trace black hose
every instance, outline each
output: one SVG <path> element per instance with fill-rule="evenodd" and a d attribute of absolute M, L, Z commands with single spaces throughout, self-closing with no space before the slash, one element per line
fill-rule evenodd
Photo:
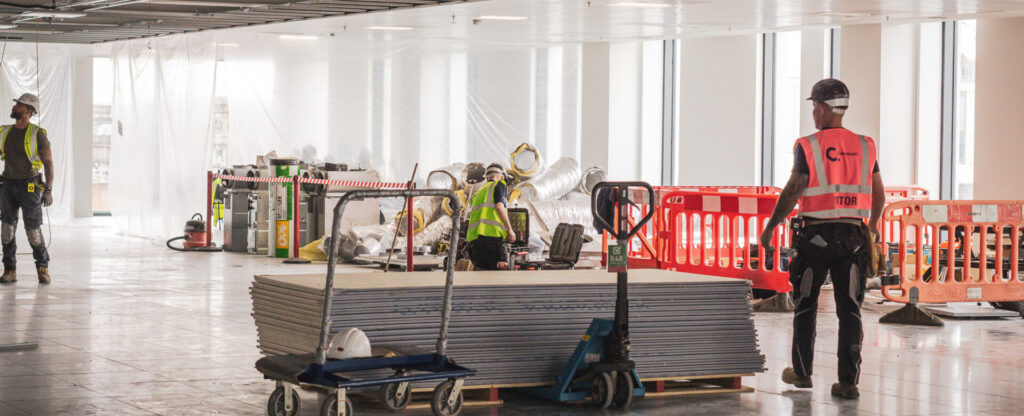
<path fill-rule="evenodd" d="M 170 239 L 166 241 L 166 246 L 171 249 L 177 251 L 182 252 L 186 252 L 191 250 L 189 250 L 184 248 L 180 248 L 172 246 L 171 243 L 174 241 L 180 240 L 184 240 L 188 237 L 184 235 L 176 237 Z"/>

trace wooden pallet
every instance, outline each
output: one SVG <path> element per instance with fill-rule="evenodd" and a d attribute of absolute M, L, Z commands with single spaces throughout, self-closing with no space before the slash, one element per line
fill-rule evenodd
<path fill-rule="evenodd" d="M 742 386 L 742 377 L 754 374 L 735 374 L 733 375 L 721 375 L 690 377 L 647 378 L 642 380 L 646 389 L 646 397 L 667 397 L 693 395 L 700 395 L 753 392 L 754 388 Z"/>

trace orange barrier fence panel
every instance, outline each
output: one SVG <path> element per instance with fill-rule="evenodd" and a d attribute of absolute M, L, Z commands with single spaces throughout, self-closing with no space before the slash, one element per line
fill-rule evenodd
<path fill-rule="evenodd" d="M 726 194 L 711 192 L 674 191 L 664 193 L 660 198 L 660 206 L 657 214 L 658 222 L 665 227 L 657 235 L 658 258 L 663 269 L 750 280 L 754 288 L 787 292 L 791 291 L 787 272 L 778 267 L 781 263 L 780 251 L 776 250 L 767 263 L 764 248 L 757 245 L 758 238 L 777 201 L 777 195 L 765 194 Z M 783 225 L 776 229 L 774 243 L 776 247 L 789 246 L 791 236 L 788 227 Z"/>
<path fill-rule="evenodd" d="M 926 188 L 912 185 L 913 186 L 887 186 L 885 189 L 886 198 L 888 202 L 893 202 L 903 200 L 930 200 L 929 192 Z"/>
<path fill-rule="evenodd" d="M 898 249 L 893 262 L 893 270 L 899 277 L 898 282 L 885 281 L 881 290 L 888 300 L 907 303 L 972 302 L 1024 301 L 1024 245 L 1021 238 L 1024 233 L 1024 201 L 900 201 L 887 206 L 883 214 L 885 221 L 892 223 L 898 230 Z"/>

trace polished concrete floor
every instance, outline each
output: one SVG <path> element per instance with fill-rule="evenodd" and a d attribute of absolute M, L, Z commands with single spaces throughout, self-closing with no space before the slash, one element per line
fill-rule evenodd
<path fill-rule="evenodd" d="M 20 282 L 0 287 L 0 343 L 35 341 L 40 345 L 36 351 L 0 353 L 0 415 L 187 415 L 191 414 L 260 415 L 273 385 L 252 369 L 258 354 L 247 289 L 254 273 L 322 272 L 324 265 L 289 266 L 265 257 L 221 253 L 213 254 L 171 252 L 159 243 L 118 235 L 109 225 L 109 219 L 92 219 L 54 228 L 51 248 L 53 284 L 41 287 L 36 283 L 28 247 L 21 238 Z M 820 314 L 813 389 L 792 389 L 778 381 L 782 369 L 788 365 L 790 322 L 788 314 L 760 314 L 756 318 L 760 341 L 769 371 L 743 380 L 756 392 L 719 396 L 640 400 L 629 412 L 602 412 L 585 405 L 560 406 L 513 394 L 503 394 L 506 404 L 499 408 L 467 408 L 465 415 L 574 415 L 612 413 L 647 415 L 705 414 L 710 415 L 1020 415 L 1024 406 L 1024 322 L 1020 318 L 995 321 L 950 321 L 942 328 L 879 325 L 877 313 L 865 311 L 866 331 L 860 401 L 833 399 L 828 388 L 835 380 L 835 319 L 826 300 Z M 305 395 L 303 414 L 316 415 L 315 395 Z M 368 405 L 357 404 L 357 414 L 387 414 Z"/>

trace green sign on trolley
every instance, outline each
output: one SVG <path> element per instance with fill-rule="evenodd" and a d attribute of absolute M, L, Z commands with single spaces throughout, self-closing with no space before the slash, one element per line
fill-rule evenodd
<path fill-rule="evenodd" d="M 615 273 L 627 272 L 627 265 L 628 261 L 627 256 L 627 246 L 623 245 L 608 245 L 608 260 L 607 262 L 608 272 Z"/>

